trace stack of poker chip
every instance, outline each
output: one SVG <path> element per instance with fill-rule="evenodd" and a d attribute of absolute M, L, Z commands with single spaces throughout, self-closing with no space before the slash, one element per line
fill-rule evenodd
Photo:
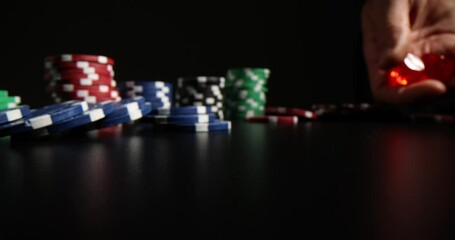
<path fill-rule="evenodd" d="M 232 119 L 245 119 L 254 116 L 260 116 L 264 115 L 266 100 L 267 84 L 270 74 L 270 70 L 265 68 L 235 68 L 227 70 L 227 77 L 225 93 L 225 110 L 227 118 Z"/>
<path fill-rule="evenodd" d="M 211 106 L 185 106 L 181 107 L 172 107 L 169 109 L 153 109 L 150 115 L 144 117 L 144 120 L 158 125 L 164 126 L 183 131 L 198 132 L 227 131 L 231 130 L 231 122 L 217 119 L 216 112 L 213 112 Z"/>
<path fill-rule="evenodd" d="M 0 90 L 0 109 L 5 109 L 14 108 L 18 106 L 21 102 L 21 98 L 18 96 L 9 96 L 7 90 Z"/>
<path fill-rule="evenodd" d="M 27 136 L 44 136 L 72 132 L 77 132 L 100 129 L 123 124 L 131 123 L 149 114 L 152 110 L 151 104 L 145 101 L 144 97 L 136 97 L 122 99 L 118 101 L 106 101 L 95 103 L 90 103 L 80 100 L 72 100 L 44 106 L 34 109 L 30 109 L 28 105 L 21 105 L 14 108 L 0 110 L 0 137 L 5 136 L 14 136 L 18 135 Z"/>
<path fill-rule="evenodd" d="M 113 79 L 114 75 L 114 60 L 105 56 L 76 54 L 64 54 L 58 55 L 47 56 L 44 61 L 45 74 L 44 77 L 48 84 L 48 90 L 52 95 L 53 100 L 58 103 L 70 100 L 84 100 L 90 103 L 94 103 L 111 100 L 119 100 L 121 99 L 116 88 L 116 81 Z"/>
<path fill-rule="evenodd" d="M 154 109 L 168 109 L 172 106 L 173 94 L 173 88 L 172 84 L 168 82 L 158 81 L 127 81 L 123 82 L 119 82 L 119 89 L 121 97 L 128 98 L 142 96 L 146 101 L 151 103 Z"/>
<path fill-rule="evenodd" d="M 212 112 L 215 113 L 218 119 L 224 119 L 224 109 L 223 102 L 224 96 L 225 78 L 216 76 L 198 76 L 194 77 L 182 77 L 178 79 L 176 92 L 175 96 L 176 100 L 176 106 L 205 106 L 210 107 Z"/>

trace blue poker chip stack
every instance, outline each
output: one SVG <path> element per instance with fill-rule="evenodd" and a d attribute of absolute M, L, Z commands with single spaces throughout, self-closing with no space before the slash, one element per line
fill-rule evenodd
<path fill-rule="evenodd" d="M 158 109 L 156 108 L 164 109 L 168 109 L 172 106 L 173 98 L 173 88 L 172 84 L 168 82 L 158 81 L 126 81 L 124 82 L 119 82 L 118 87 L 121 96 L 124 98 L 138 97 L 139 96 L 144 97 L 147 102 L 150 102 L 153 109 Z"/>
<path fill-rule="evenodd" d="M 155 124 L 160 125 L 171 127 L 174 129 L 195 132 L 227 131 L 231 130 L 231 122 L 227 121 L 218 120 L 215 112 L 213 112 L 211 106 L 185 106 L 183 107 L 173 107 L 169 109 L 156 109 L 152 110 L 151 114 L 144 117 L 144 120 Z"/>
<path fill-rule="evenodd" d="M 18 120 L 22 119 L 27 116 L 30 115 L 30 107 L 27 105 L 23 105 L 13 108 L 0 110 L 0 125 L 5 124 Z"/>
<path fill-rule="evenodd" d="M 88 110 L 82 113 L 66 119 L 56 124 L 51 125 L 47 128 L 48 132 L 52 134 L 70 131 L 94 123 L 103 119 L 110 114 L 114 112 L 115 108 L 114 107 L 115 102 L 111 101 L 106 101 L 102 102 L 89 104 Z"/>
<path fill-rule="evenodd" d="M 35 109 L 29 110 L 29 106 L 22 106 L 16 109 L 15 117 L 7 117 L 0 126 L 0 136 L 14 135 L 30 133 L 38 131 L 45 130 L 51 126 L 61 123 L 68 119 L 72 118 L 87 111 L 89 107 L 87 101 L 72 100 L 74 101 L 67 101 L 62 103 L 50 105 Z M 20 113 L 16 111 L 20 109 Z M 8 112 L 4 114 L 12 114 Z M 21 114 L 21 117 L 16 116 Z"/>
<path fill-rule="evenodd" d="M 89 103 L 85 101 L 77 100 L 68 101 L 61 103 L 49 105 L 34 109 L 30 109 L 29 105 L 22 105 L 15 108 L 0 110 L 0 136 L 45 136 L 71 132 L 81 132 L 105 128 L 135 121 L 152 112 L 152 103 L 146 102 L 144 97 L 132 97 L 130 98 L 124 98 L 118 101 L 107 101 L 95 103 Z"/>

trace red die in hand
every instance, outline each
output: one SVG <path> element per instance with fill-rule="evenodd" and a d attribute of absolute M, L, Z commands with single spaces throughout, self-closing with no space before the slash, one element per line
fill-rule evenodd
<path fill-rule="evenodd" d="M 447 82 L 454 76 L 455 68 L 455 59 L 447 57 L 443 55 L 427 54 L 422 57 L 422 61 L 424 62 L 425 66 L 425 75 L 427 79 L 434 79 L 439 80 L 443 82 Z"/>
<path fill-rule="evenodd" d="M 429 79 L 434 79 L 439 80 L 443 82 L 447 82 L 454 76 L 455 70 L 455 60 L 444 55 L 428 54 L 420 58 L 412 54 L 408 54 L 404 60 L 401 64 L 391 69 L 388 73 L 389 82 L 391 86 L 406 86 L 413 83 Z"/>
<path fill-rule="evenodd" d="M 391 86 L 406 86 L 413 83 L 424 80 L 425 78 L 424 69 L 425 71 L 425 64 L 421 59 L 416 56 L 412 54 L 408 54 L 402 63 L 395 67 L 390 70 L 388 74 L 389 76 L 389 82 Z"/>

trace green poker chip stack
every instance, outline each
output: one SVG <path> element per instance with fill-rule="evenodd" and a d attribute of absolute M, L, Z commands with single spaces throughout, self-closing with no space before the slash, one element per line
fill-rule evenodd
<path fill-rule="evenodd" d="M 227 71 L 225 94 L 225 114 L 228 119 L 244 119 L 251 116 L 260 116 L 264 115 L 266 100 L 267 87 L 267 82 L 270 76 L 270 70 L 266 68 L 234 68 Z"/>
<path fill-rule="evenodd" d="M 8 96 L 8 91 L 4 90 L 0 90 L 0 110 L 2 109 L 13 108 L 18 106 L 21 102 L 21 98 L 17 96 Z"/>

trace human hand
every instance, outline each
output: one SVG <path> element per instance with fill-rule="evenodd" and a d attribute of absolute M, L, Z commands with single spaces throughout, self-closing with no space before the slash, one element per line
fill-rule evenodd
<path fill-rule="evenodd" d="M 369 0 L 364 6 L 362 13 L 362 23 L 364 55 L 368 70 L 370 85 L 374 97 L 377 101 L 396 104 L 407 104 L 420 100 L 443 95 L 447 92 L 448 88 L 455 86 L 455 80 L 451 80 L 445 84 L 438 79 L 430 79 L 405 86 L 399 87 L 390 86 L 388 80 L 388 69 L 401 63 L 407 54 L 411 53 L 417 56 L 422 56 L 429 53 L 440 54 L 455 58 L 455 0 Z"/>

